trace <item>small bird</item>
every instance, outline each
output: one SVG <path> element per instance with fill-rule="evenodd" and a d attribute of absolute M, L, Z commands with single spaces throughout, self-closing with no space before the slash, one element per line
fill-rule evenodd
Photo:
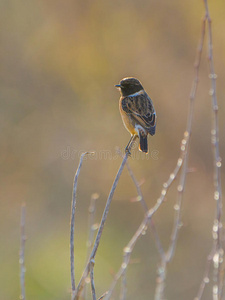
<path fill-rule="evenodd" d="M 129 142 L 124 151 L 130 153 L 130 148 L 134 140 L 138 137 L 140 141 L 139 146 L 139 150 L 143 152 L 148 153 L 148 144 L 147 140 L 148 132 L 152 137 L 155 133 L 156 127 L 156 113 L 152 101 L 148 95 L 145 91 L 142 85 L 138 79 L 132 77 L 128 77 L 121 80 L 119 84 L 114 86 L 120 88 L 121 96 L 119 102 L 119 107 L 121 115 L 124 125 L 131 135 Z"/>

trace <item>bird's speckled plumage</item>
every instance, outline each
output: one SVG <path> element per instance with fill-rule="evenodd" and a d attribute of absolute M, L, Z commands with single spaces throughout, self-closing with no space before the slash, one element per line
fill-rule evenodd
<path fill-rule="evenodd" d="M 153 136 L 155 134 L 156 124 L 156 113 L 152 101 L 145 91 L 142 85 L 136 78 L 132 78 L 128 77 L 121 80 L 119 85 L 115 85 L 120 88 L 121 92 L 121 97 L 119 103 L 120 112 L 122 117 L 123 122 L 125 126 L 132 136 L 138 135 L 140 139 L 140 150 L 144 152 L 148 152 L 147 141 L 147 137 L 148 133 Z"/>

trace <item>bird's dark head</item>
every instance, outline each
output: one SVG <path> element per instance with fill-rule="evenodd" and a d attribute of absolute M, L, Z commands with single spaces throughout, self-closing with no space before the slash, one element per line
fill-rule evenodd
<path fill-rule="evenodd" d="M 114 86 L 120 88 L 122 96 L 128 96 L 140 91 L 143 90 L 143 87 L 139 80 L 135 78 L 131 77 L 127 77 L 127 78 L 122 79 L 119 84 L 118 84 Z"/>

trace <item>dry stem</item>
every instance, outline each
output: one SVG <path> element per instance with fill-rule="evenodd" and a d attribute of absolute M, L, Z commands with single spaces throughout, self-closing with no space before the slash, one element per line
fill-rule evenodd
<path fill-rule="evenodd" d="M 102 234 L 104 227 L 108 214 L 111 202 L 116 188 L 120 177 L 124 168 L 125 165 L 128 158 L 129 152 L 126 152 L 124 156 L 121 164 L 119 169 L 117 173 L 111 189 L 107 200 L 100 224 L 94 244 L 91 254 L 84 270 L 82 276 L 75 292 L 72 296 L 72 300 L 78 300 L 83 289 L 85 284 L 85 280 L 89 274 L 90 272 L 90 267 L 91 261 L 94 261 L 98 248 Z M 130 144 L 130 149 L 131 149 L 134 142 L 135 142 L 135 137 Z"/>
<path fill-rule="evenodd" d="M 221 299 L 223 291 L 223 285 L 224 269 L 222 273 L 222 264 L 224 256 L 224 252 L 222 244 L 222 225 L 221 221 L 222 215 L 222 200 L 221 177 L 221 159 L 219 149 L 219 136 L 218 113 L 218 107 L 216 91 L 216 80 L 217 76 L 214 70 L 213 50 L 212 35 L 212 30 L 210 14 L 209 15 L 208 1 L 204 0 L 205 12 L 205 19 L 208 25 L 208 58 L 210 74 L 209 75 L 211 86 L 209 93 L 212 99 L 212 118 L 211 140 L 213 153 L 214 175 L 214 199 L 216 202 L 216 213 L 214 222 L 213 227 L 213 245 L 211 253 L 208 257 L 206 267 L 205 275 L 200 286 L 196 300 L 201 300 L 206 284 L 209 280 L 208 276 L 211 262 L 213 261 L 214 273 L 213 282 L 214 280 L 213 291 L 213 299 Z"/>
<path fill-rule="evenodd" d="M 72 299 L 73 299 L 75 292 L 76 288 L 75 287 L 75 277 L 74 258 L 74 235 L 75 217 L 76 198 L 77 188 L 78 178 L 82 164 L 84 156 L 90 153 L 88 152 L 86 152 L 81 155 L 79 165 L 76 172 L 74 179 L 73 190 L 72 198 L 71 211 L 71 218 L 70 225 L 71 223 L 70 238 L 70 254 L 71 272 L 71 277 L 72 295 Z"/>
<path fill-rule="evenodd" d="M 171 239 L 168 249 L 164 257 L 163 256 L 159 265 L 158 272 L 157 284 L 155 294 L 155 300 L 159 300 L 164 299 L 164 291 L 165 287 L 166 273 L 167 263 L 171 261 L 173 257 L 175 250 L 178 236 L 179 228 L 180 230 L 181 209 L 183 198 L 187 172 L 188 162 L 189 147 L 190 139 L 192 128 L 192 123 L 194 111 L 194 102 L 196 95 L 198 85 L 199 77 L 199 71 L 204 40 L 205 34 L 205 18 L 202 24 L 201 35 L 199 44 L 196 56 L 196 60 L 194 65 L 195 69 L 195 75 L 191 90 L 190 97 L 189 113 L 188 113 L 186 130 L 184 134 L 184 137 L 181 143 L 181 148 L 180 157 L 178 161 L 182 167 L 182 168 L 177 189 L 178 193 L 176 203 L 174 207 L 175 211 L 175 216 Z"/>

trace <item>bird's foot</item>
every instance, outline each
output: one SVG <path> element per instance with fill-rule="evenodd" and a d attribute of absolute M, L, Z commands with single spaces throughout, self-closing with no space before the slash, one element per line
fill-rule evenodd
<path fill-rule="evenodd" d="M 128 156 L 131 156 L 130 147 L 126 147 L 125 150 L 125 154 L 126 152 Z"/>

